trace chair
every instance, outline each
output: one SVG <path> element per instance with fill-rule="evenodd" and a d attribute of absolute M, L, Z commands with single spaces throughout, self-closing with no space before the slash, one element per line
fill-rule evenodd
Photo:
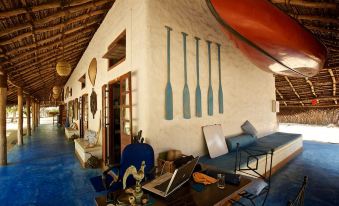
<path fill-rule="evenodd" d="M 102 177 L 104 187 L 106 188 L 107 194 L 114 191 L 122 189 L 123 185 L 122 180 L 125 172 L 127 168 L 133 165 L 139 170 L 142 161 L 145 161 L 146 166 L 144 172 L 145 170 L 145 178 L 146 180 L 154 178 L 155 171 L 154 162 L 154 153 L 153 149 L 149 144 L 141 143 L 133 143 L 135 144 L 130 144 L 126 146 L 122 153 L 121 158 L 120 165 L 111 167 L 104 171 Z M 135 182 L 132 176 L 128 177 L 126 185 L 129 187 L 135 184 Z"/>
<path fill-rule="evenodd" d="M 235 166 L 234 173 L 240 172 L 248 175 L 254 177 L 252 184 L 247 188 L 243 191 L 239 193 L 239 196 L 244 199 L 251 202 L 251 204 L 255 206 L 258 201 L 257 199 L 264 196 L 264 200 L 263 200 L 261 205 L 264 205 L 268 196 L 270 190 L 272 167 L 274 150 L 272 149 L 268 151 L 255 150 L 251 149 L 244 149 L 240 150 L 239 144 L 238 142 L 237 146 Z M 265 164 L 263 170 L 259 166 L 259 159 L 264 155 Z M 229 201 L 233 204 L 246 205 L 240 201 L 242 200 L 236 200 L 232 199 Z M 250 166 L 254 159 L 255 167 Z M 244 163 L 246 163 L 244 167 Z"/>
<path fill-rule="evenodd" d="M 304 204 L 304 199 L 305 189 L 307 184 L 308 178 L 307 176 L 304 176 L 304 180 L 300 189 L 297 195 L 294 200 L 295 201 L 292 201 L 290 200 L 287 205 L 288 206 L 303 206 Z"/>

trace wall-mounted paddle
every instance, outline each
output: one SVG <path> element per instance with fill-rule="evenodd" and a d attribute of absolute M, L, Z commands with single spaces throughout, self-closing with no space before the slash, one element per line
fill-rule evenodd
<path fill-rule="evenodd" d="M 207 41 L 208 49 L 208 60 L 209 74 L 209 78 L 208 95 L 207 101 L 208 105 L 208 115 L 211 116 L 213 115 L 213 92 L 211 82 L 211 41 Z"/>
<path fill-rule="evenodd" d="M 196 116 L 198 117 L 202 117 L 202 113 L 201 98 L 201 93 L 199 75 L 199 42 L 200 38 L 196 37 L 195 36 L 196 44 L 196 66 L 197 78 L 196 95 Z"/>
<path fill-rule="evenodd" d="M 221 70 L 220 53 L 220 49 L 221 45 L 217 43 L 218 53 L 218 61 L 219 77 L 219 86 L 218 93 L 219 109 L 219 113 L 223 113 L 223 93 L 222 89 L 221 76 Z"/>
<path fill-rule="evenodd" d="M 186 47 L 186 42 L 187 34 L 183 32 L 182 31 L 183 39 L 183 43 L 184 61 L 184 74 L 185 82 L 183 92 L 183 116 L 185 119 L 189 119 L 191 118 L 190 105 L 190 95 L 188 86 L 187 81 L 187 64 Z"/>
<path fill-rule="evenodd" d="M 170 79 L 170 33 L 172 29 L 170 27 L 166 26 L 165 26 L 167 30 L 167 82 L 165 92 L 165 119 L 168 120 L 173 120 L 173 97 L 171 84 Z"/>

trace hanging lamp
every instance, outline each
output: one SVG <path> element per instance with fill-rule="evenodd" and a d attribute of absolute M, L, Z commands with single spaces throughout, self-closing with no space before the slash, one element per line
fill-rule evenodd
<path fill-rule="evenodd" d="M 71 72 L 71 66 L 69 62 L 68 64 L 68 62 L 64 60 L 64 43 L 62 38 L 62 60 L 57 62 L 56 66 L 56 70 L 58 74 L 58 75 L 63 76 L 68 76 Z"/>

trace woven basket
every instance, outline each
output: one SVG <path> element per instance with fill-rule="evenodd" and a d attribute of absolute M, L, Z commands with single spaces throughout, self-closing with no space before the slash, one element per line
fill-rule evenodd
<path fill-rule="evenodd" d="M 53 94 L 58 94 L 58 96 L 61 92 L 61 88 L 58 86 L 54 86 L 52 90 L 53 92 Z"/>
<path fill-rule="evenodd" d="M 60 94 L 54 94 L 51 96 L 55 99 L 58 99 L 59 95 Z"/>
<path fill-rule="evenodd" d="M 71 66 L 68 62 L 64 61 L 59 61 L 56 66 L 56 70 L 59 75 L 62 76 L 68 76 L 70 74 L 71 70 Z"/>

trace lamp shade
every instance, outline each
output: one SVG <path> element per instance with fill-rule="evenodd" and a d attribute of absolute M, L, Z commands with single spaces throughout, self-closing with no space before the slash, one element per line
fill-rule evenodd
<path fill-rule="evenodd" d="M 59 95 L 61 91 L 61 88 L 58 86 L 54 86 L 52 90 L 53 92 L 53 94 L 58 94 Z"/>
<path fill-rule="evenodd" d="M 58 63 L 57 61 L 56 69 L 57 73 L 61 76 L 68 76 L 70 74 L 71 70 L 71 66 L 68 62 L 64 61 L 59 61 Z"/>
<path fill-rule="evenodd" d="M 52 96 L 54 99 L 58 99 L 59 95 L 60 94 L 56 94 L 54 92 Z"/>

